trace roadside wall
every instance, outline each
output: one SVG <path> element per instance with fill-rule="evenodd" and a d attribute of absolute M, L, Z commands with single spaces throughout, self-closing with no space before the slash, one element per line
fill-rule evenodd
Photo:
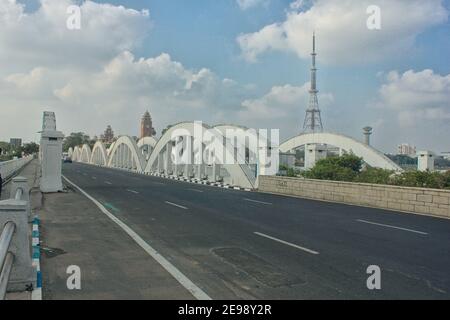
<path fill-rule="evenodd" d="M 374 207 L 391 210 L 430 215 L 440 217 L 450 218 L 450 190 L 403 187 L 384 185 L 318 180 L 272 176 L 259 176 L 259 191 L 263 192 L 287 195 L 305 198 Z"/>
<path fill-rule="evenodd" d="M 0 172 L 4 180 L 6 180 L 16 173 L 16 172 L 20 170 L 34 158 L 33 154 L 30 156 L 18 159 L 2 162 L 0 162 Z"/>

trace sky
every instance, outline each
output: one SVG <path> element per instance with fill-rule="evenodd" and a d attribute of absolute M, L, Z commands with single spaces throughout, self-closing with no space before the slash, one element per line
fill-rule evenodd
<path fill-rule="evenodd" d="M 280 129 L 280 138 L 284 140 L 301 132 L 309 97 L 312 33 L 316 32 L 319 100 L 325 131 L 335 132 L 362 139 L 362 128 L 369 125 L 374 128 L 372 144 L 384 152 L 395 152 L 399 143 L 410 143 L 420 149 L 438 152 L 450 151 L 450 0 L 194 0 L 113 0 L 99 1 L 51 0 L 0 0 L 0 141 L 15 137 L 38 142 L 43 110 L 56 112 L 58 130 L 66 134 L 82 131 L 92 136 L 101 134 L 109 123 L 117 135 L 138 135 L 140 118 L 146 110 L 150 112 L 158 134 L 168 125 L 186 121 L 202 121 L 208 124 L 238 124 L 257 129 Z M 72 4 L 80 7 L 80 29 L 69 29 L 66 24 L 71 15 L 67 10 Z M 366 10 L 372 4 L 380 8 L 380 29 L 372 30 L 366 26 L 373 13 Z"/>

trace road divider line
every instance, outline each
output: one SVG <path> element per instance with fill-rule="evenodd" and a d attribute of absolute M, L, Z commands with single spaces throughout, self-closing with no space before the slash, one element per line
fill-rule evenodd
<path fill-rule="evenodd" d="M 106 184 L 111 185 L 112 185 L 112 183 L 108 181 L 105 181 Z"/>
<path fill-rule="evenodd" d="M 404 228 L 391 225 L 383 224 L 369 221 L 365 220 L 358 219 L 357 221 L 363 223 L 380 226 L 390 228 L 406 231 L 415 233 L 423 235 L 428 235 L 428 233 L 411 229 Z"/>
<path fill-rule="evenodd" d="M 165 203 L 185 210 L 188 210 L 188 208 L 184 206 L 180 205 L 167 201 L 165 201 Z"/>
<path fill-rule="evenodd" d="M 91 196 L 78 186 L 63 175 L 63 177 L 67 182 L 71 184 L 86 197 L 94 203 L 103 213 L 120 227 L 145 251 L 155 260 L 170 274 L 186 289 L 198 300 L 212 300 L 203 290 L 196 285 L 179 270 L 157 251 L 146 242 L 134 231 L 104 207 L 101 203 Z"/>
<path fill-rule="evenodd" d="M 203 193 L 204 191 L 196 189 L 190 188 L 186 189 L 194 192 Z"/>
<path fill-rule="evenodd" d="M 256 235 L 267 238 L 286 245 L 296 248 L 301 250 L 318 256 L 319 252 L 303 247 L 286 241 L 258 232 L 254 232 Z"/>
<path fill-rule="evenodd" d="M 127 191 L 135 194 L 139 194 L 139 192 L 133 190 L 127 189 Z"/>
<path fill-rule="evenodd" d="M 242 199 L 245 201 L 257 203 L 268 205 L 272 205 L 272 203 L 261 201 L 250 199 L 246 198 Z"/>
<path fill-rule="evenodd" d="M 92 177 L 93 181 L 94 180 L 98 179 L 96 177 Z"/>

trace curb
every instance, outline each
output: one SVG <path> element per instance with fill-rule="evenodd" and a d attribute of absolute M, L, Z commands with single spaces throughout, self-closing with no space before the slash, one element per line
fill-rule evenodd
<path fill-rule="evenodd" d="M 151 172 L 153 173 L 149 173 L 149 175 L 158 177 L 163 178 L 180 181 L 197 184 L 200 184 L 209 186 L 235 190 L 244 191 L 250 192 L 253 191 L 252 189 L 239 187 L 221 183 L 219 182 L 212 182 L 204 180 L 199 180 L 195 178 L 194 179 L 190 179 L 183 177 L 179 177 L 171 175 L 171 176 L 163 174 L 155 173 Z"/>
<path fill-rule="evenodd" d="M 40 268 L 40 238 L 39 229 L 40 221 L 38 217 L 35 217 L 33 221 L 32 228 L 32 265 L 34 269 L 35 267 L 36 273 L 36 288 L 32 292 L 31 296 L 31 300 L 42 300 L 42 276 Z"/>

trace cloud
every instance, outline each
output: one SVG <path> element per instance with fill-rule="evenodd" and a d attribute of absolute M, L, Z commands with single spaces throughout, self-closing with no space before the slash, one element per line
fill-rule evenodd
<path fill-rule="evenodd" d="M 70 15 L 66 9 L 77 2 L 72 0 L 40 0 L 41 4 L 37 11 L 27 14 L 23 5 L 13 0 L 0 0 L 0 60 L 8 69 L 15 68 L 25 69 L 37 66 L 91 68 L 108 61 L 121 52 L 127 50 L 131 50 L 139 45 L 148 33 L 151 27 L 148 10 L 139 11 L 109 4 L 101 4 L 90 1 L 86 1 L 81 4 L 81 30 L 69 30 L 66 25 L 66 21 Z"/>
<path fill-rule="evenodd" d="M 293 52 L 301 58 L 308 58 L 311 51 L 311 35 L 315 29 L 318 37 L 319 60 L 325 63 L 338 65 L 343 64 L 377 61 L 388 58 L 395 53 L 404 52 L 414 47 L 415 37 L 428 28 L 446 22 L 448 18 L 448 12 L 444 6 L 442 0 L 431 0 L 427 1 L 417 0 L 380 0 L 376 1 L 368 0 L 317 0 L 315 1 L 296 1 L 292 3 L 287 13 L 285 21 L 268 25 L 256 32 L 238 35 L 237 41 L 241 49 L 243 57 L 251 62 L 255 62 L 260 55 L 268 51 L 275 51 Z M 382 29 L 374 31 L 367 28 L 366 23 L 369 16 L 366 12 L 367 6 L 377 4 L 381 10 L 381 21 Z"/>
<path fill-rule="evenodd" d="M 269 0 L 236 0 L 237 3 L 241 9 L 242 10 L 247 10 L 247 9 L 261 5 L 267 4 Z"/>
<path fill-rule="evenodd" d="M 380 96 L 379 106 L 383 107 L 388 110 L 393 111 L 397 113 L 399 123 L 402 127 L 417 126 L 426 121 L 432 121 L 437 125 L 443 122 L 447 125 L 450 118 L 450 74 L 445 76 L 437 74 L 432 70 L 427 69 L 419 72 L 411 70 L 405 72 L 401 74 L 397 71 L 392 71 L 387 74 L 385 78 L 385 82 L 379 90 Z"/>

